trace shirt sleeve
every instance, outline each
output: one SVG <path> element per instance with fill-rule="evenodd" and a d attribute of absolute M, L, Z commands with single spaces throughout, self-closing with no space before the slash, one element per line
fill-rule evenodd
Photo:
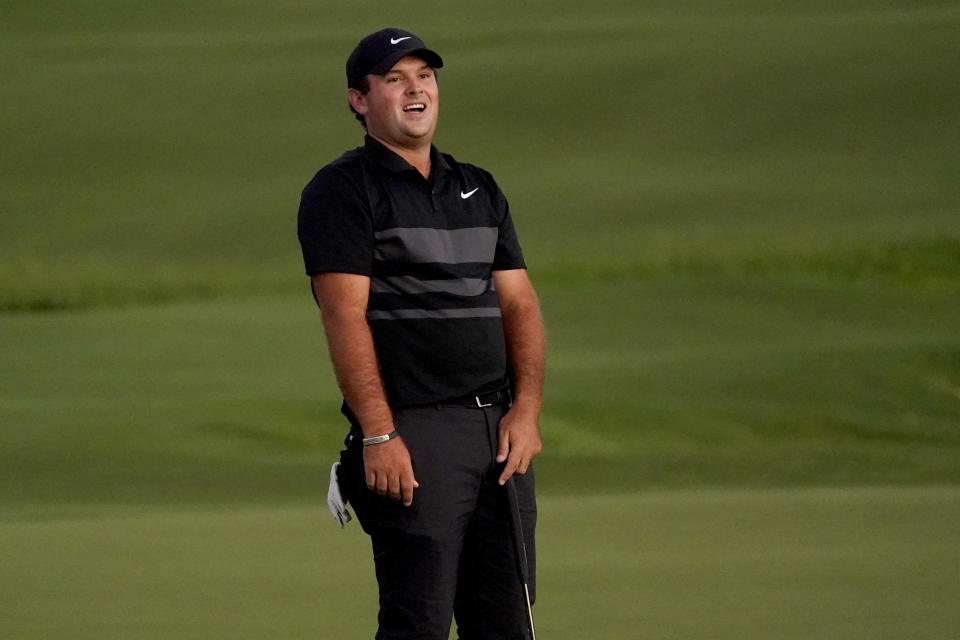
<path fill-rule="evenodd" d="M 496 186 L 496 204 L 500 220 L 498 228 L 498 237 L 492 270 L 526 269 L 526 266 L 521 247 L 519 243 L 510 212 L 509 205 L 506 198 L 500 189 Z"/>
<path fill-rule="evenodd" d="M 358 185 L 341 172 L 330 168 L 320 170 L 303 191 L 298 216 L 298 234 L 307 275 L 329 272 L 337 272 L 370 275 L 372 270 L 373 254 L 373 226 L 368 204 Z"/>

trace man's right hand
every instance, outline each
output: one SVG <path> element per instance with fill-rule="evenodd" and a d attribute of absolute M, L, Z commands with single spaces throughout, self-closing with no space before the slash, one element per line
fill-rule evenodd
<path fill-rule="evenodd" d="M 401 501 L 406 506 L 411 506 L 413 499 L 413 492 L 419 485 L 414 476 L 410 454 L 401 436 L 386 442 L 363 447 L 363 457 L 367 488 L 381 495 L 387 495 L 394 500 Z"/>

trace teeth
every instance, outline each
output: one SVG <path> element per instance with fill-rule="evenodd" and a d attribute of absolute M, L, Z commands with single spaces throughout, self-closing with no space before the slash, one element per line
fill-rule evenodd
<path fill-rule="evenodd" d="M 413 103 L 415 104 L 406 105 L 402 110 L 407 111 L 417 110 L 421 111 L 425 110 L 425 104 L 421 103 Z"/>

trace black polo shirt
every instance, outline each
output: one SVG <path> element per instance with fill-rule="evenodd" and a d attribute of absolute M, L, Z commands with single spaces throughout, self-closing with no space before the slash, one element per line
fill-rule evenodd
<path fill-rule="evenodd" d="M 363 147 L 349 151 L 319 171 L 303 191 L 298 219 L 298 234 L 308 276 L 324 272 L 355 273 L 372 278 L 367 314 L 388 399 L 393 407 L 427 404 L 509 386 L 506 351 L 499 302 L 492 277 L 494 270 L 525 268 L 506 199 L 489 173 L 431 148 L 431 174 L 428 181 L 405 160 L 368 136 Z"/>

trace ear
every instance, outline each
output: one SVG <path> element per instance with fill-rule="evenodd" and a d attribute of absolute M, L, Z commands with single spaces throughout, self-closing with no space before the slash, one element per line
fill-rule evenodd
<path fill-rule="evenodd" d="M 368 110 L 367 99 L 366 101 L 367 96 L 355 88 L 351 88 L 347 90 L 347 95 L 349 103 L 354 110 L 361 115 L 366 115 Z"/>

